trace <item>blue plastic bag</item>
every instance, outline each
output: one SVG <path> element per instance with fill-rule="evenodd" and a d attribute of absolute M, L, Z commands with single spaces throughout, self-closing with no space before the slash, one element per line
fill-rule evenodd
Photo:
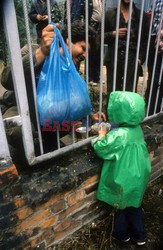
<path fill-rule="evenodd" d="M 55 35 L 50 48 L 50 55 L 46 57 L 40 76 L 38 83 L 37 90 L 37 99 L 38 109 L 40 117 L 40 124 L 43 125 L 44 119 L 50 119 L 53 121 L 57 121 L 61 123 L 64 121 L 72 121 L 80 119 L 89 114 L 92 110 L 92 108 L 86 84 L 77 71 L 73 62 L 67 49 L 64 41 L 59 30 L 54 26 L 54 31 Z M 65 53 L 61 54 L 59 51 L 59 44 Z"/>

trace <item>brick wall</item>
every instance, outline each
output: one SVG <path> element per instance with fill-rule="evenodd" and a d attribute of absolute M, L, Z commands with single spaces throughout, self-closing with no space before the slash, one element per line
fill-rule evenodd
<path fill-rule="evenodd" d="M 14 165 L 0 168 L 0 249 L 53 249 L 53 246 L 64 239 L 83 226 L 106 212 L 105 204 L 96 200 L 95 193 L 97 188 L 99 176 L 101 170 L 102 162 L 94 153 L 90 146 L 86 149 L 81 149 L 68 153 L 63 159 L 58 157 L 55 161 L 46 163 L 42 166 L 34 167 L 30 168 L 26 165 L 24 169 L 17 170 Z M 151 182 L 161 175 L 161 170 L 163 163 L 163 137 L 162 122 L 157 121 L 151 125 L 144 124 L 144 131 L 152 163 L 152 167 Z"/>
<path fill-rule="evenodd" d="M 151 179 L 151 181 L 153 181 L 162 175 L 163 171 L 163 143 L 161 143 L 158 147 L 157 145 L 155 149 L 150 151 L 150 156 L 152 164 Z"/>

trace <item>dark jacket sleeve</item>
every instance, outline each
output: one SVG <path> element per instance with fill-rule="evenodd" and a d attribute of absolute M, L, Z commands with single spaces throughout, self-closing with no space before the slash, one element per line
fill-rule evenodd
<path fill-rule="evenodd" d="M 37 12 L 33 4 L 32 3 L 31 9 L 28 15 L 29 15 L 30 20 L 34 23 L 39 23 L 39 19 L 38 21 L 36 17 L 38 13 Z"/>
<path fill-rule="evenodd" d="M 112 34 L 112 33 L 116 28 L 116 26 L 114 27 L 114 22 L 116 22 L 115 16 L 115 9 L 110 9 L 106 12 L 105 19 L 105 26 L 104 41 L 106 44 L 111 45 L 109 44 L 115 41 L 115 39 Z M 115 24 L 116 25 L 116 23 Z"/>

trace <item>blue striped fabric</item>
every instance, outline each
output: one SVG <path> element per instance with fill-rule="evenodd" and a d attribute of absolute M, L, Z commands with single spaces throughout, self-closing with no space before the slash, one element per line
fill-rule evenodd
<path fill-rule="evenodd" d="M 152 30 L 152 36 L 157 35 L 157 34 L 159 27 L 161 19 L 161 15 L 163 7 L 163 0 L 156 0 L 155 8 L 154 13 L 153 23 Z"/>

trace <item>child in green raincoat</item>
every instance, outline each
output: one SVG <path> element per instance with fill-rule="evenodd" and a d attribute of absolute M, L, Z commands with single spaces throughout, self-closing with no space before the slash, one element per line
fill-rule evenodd
<path fill-rule="evenodd" d="M 105 127 L 99 127 L 99 136 L 92 140 L 93 147 L 98 156 L 105 160 L 104 161 L 102 171 L 97 193 L 97 198 L 102 201 L 103 201 L 116 208 L 116 211 L 112 236 L 117 239 L 123 242 L 128 242 L 130 238 L 134 240 L 137 245 L 145 245 L 146 236 L 144 228 L 143 217 L 141 206 L 143 197 L 150 175 L 151 164 L 145 142 L 143 132 L 139 124 L 143 121 L 145 113 L 145 104 L 143 98 L 139 95 L 135 93 L 122 91 L 111 92 L 107 111 L 110 124 L 119 124 L 118 128 L 110 130 L 108 133 Z"/>

